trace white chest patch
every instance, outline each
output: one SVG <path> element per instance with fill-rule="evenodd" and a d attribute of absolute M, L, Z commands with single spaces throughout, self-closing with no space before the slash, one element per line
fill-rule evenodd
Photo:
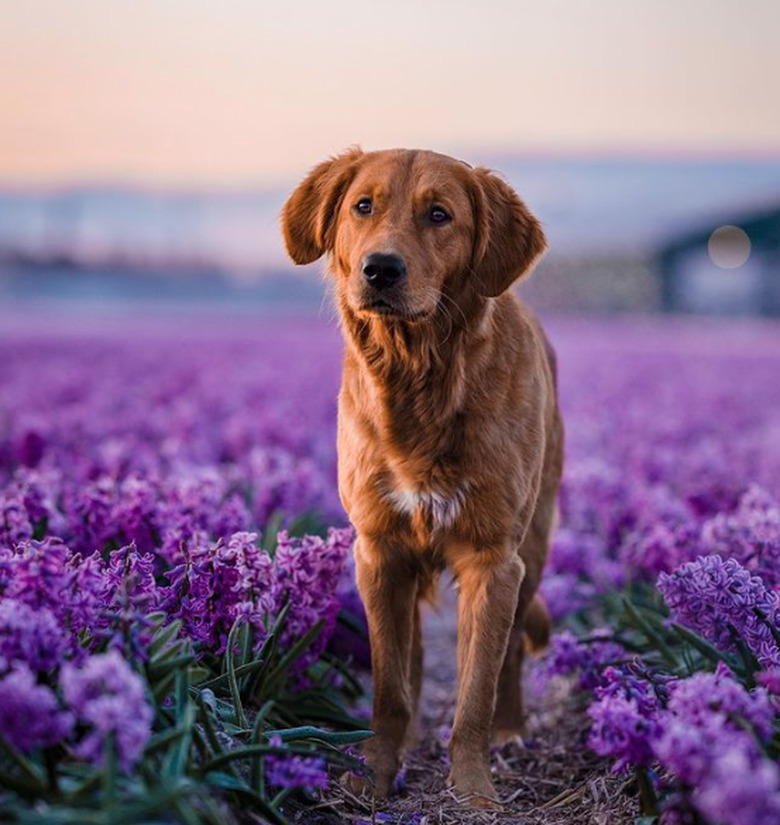
<path fill-rule="evenodd" d="M 420 512 L 430 520 L 434 529 L 446 528 L 452 525 L 458 517 L 465 499 L 466 488 L 465 485 L 456 490 L 454 494 L 446 496 L 436 491 L 427 491 L 402 488 L 389 491 L 387 496 L 397 510 L 410 516 Z"/>

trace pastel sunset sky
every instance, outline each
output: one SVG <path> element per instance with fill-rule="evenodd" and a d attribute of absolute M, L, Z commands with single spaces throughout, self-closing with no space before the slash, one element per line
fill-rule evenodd
<path fill-rule="evenodd" d="M 479 159 L 479 153 L 513 151 L 780 154 L 780 1 L 767 0 L 381 0 L 1 0 L 0 5 L 0 183 L 137 182 L 155 185 L 232 186 L 279 183 L 295 177 L 322 157 L 356 142 L 367 148 L 414 144 Z"/>

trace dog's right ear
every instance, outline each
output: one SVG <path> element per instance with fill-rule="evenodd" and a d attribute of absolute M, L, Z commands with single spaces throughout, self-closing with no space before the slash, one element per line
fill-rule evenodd
<path fill-rule="evenodd" d="M 357 171 L 360 159 L 364 153 L 358 148 L 353 148 L 320 164 L 308 175 L 287 200 L 281 214 L 282 229 L 288 254 L 296 264 L 309 264 L 333 249 L 335 237 L 335 219 L 344 196 Z"/>

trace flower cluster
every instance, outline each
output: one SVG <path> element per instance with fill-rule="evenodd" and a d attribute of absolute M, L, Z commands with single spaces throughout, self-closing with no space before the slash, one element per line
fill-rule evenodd
<path fill-rule="evenodd" d="M 147 742 L 150 701 L 137 682 L 148 656 L 152 611 L 176 621 L 204 658 L 219 661 L 236 620 L 248 623 L 258 645 L 281 610 L 288 610 L 280 644 L 287 647 L 321 621 L 325 627 L 298 666 L 314 663 L 332 631 L 346 654 L 366 658 L 334 625 L 340 604 L 359 611 L 344 561 L 351 535 L 338 530 L 325 537 L 290 538 L 303 516 L 317 514 L 317 525 L 346 523 L 336 495 L 335 403 L 340 365 L 338 331 L 313 323 L 175 321 L 135 323 L 133 331 L 31 322 L 12 336 L 0 332 L 0 733 L 24 753 L 59 745 L 72 757 L 100 763 L 107 740 L 113 742 L 123 769 L 130 770 Z M 777 631 L 780 578 L 780 440 L 778 436 L 780 337 L 767 326 L 734 329 L 668 321 L 643 322 L 554 323 L 549 330 L 559 354 L 561 391 L 567 430 L 567 462 L 561 497 L 561 521 L 543 588 L 555 618 L 586 634 L 564 631 L 553 639 L 546 673 L 577 672 L 581 688 L 592 692 L 590 744 L 622 770 L 634 766 L 663 771 L 665 820 L 751 825 L 778 821 L 777 749 L 774 740 L 780 684 Z M 617 594 L 636 594 L 657 609 L 663 597 L 674 621 L 701 635 L 728 661 L 757 660 L 749 683 L 726 671 L 691 673 L 682 665 L 671 673 L 616 642 Z M 326 778 L 317 758 L 266 758 L 268 785 L 320 788 Z"/>
<path fill-rule="evenodd" d="M 722 650 L 734 650 L 739 641 L 743 642 L 763 666 L 780 666 L 780 649 L 772 634 L 772 626 L 780 626 L 780 602 L 776 593 L 768 591 L 761 577 L 751 575 L 735 558 L 723 559 L 718 555 L 704 556 L 683 565 L 670 574 L 660 574 L 658 587 L 676 620 L 691 627 Z"/>
<path fill-rule="evenodd" d="M 79 725 L 85 726 L 86 732 L 74 751 L 80 757 L 94 764 L 101 765 L 106 739 L 113 737 L 119 763 L 127 771 L 137 761 L 150 735 L 153 714 L 145 695 L 143 683 L 139 676 L 132 671 L 126 661 L 114 650 L 107 653 L 91 656 L 80 668 L 67 663 L 63 666 L 60 681 L 63 696 Z"/>
<path fill-rule="evenodd" d="M 717 336 L 693 324 L 675 326 L 673 338 L 662 341 L 654 324 L 632 329 L 630 346 L 617 325 L 605 329 L 602 338 L 589 327 L 587 345 L 564 350 L 561 384 L 567 416 L 567 462 L 561 497 L 561 520 L 542 587 L 554 617 L 574 628 L 554 635 L 547 658 L 534 672 L 535 680 L 556 673 L 577 673 L 579 688 L 591 692 L 589 746 L 611 761 L 615 771 L 642 770 L 661 798 L 661 821 L 667 825 L 701 822 L 723 825 L 762 825 L 780 821 L 780 756 L 775 735 L 780 719 L 780 442 L 777 437 L 780 384 L 770 377 L 780 362 L 780 342 L 758 332 L 761 346 L 746 346 L 736 331 L 720 328 Z M 645 612 L 632 618 L 622 606 L 625 597 Z M 721 664 L 711 673 L 714 660 L 731 661 L 733 671 Z M 640 643 L 621 650 L 616 641 Z M 565 328 L 557 344 L 568 341 Z M 698 648 L 689 642 L 698 634 Z"/>
<path fill-rule="evenodd" d="M 235 623 L 247 623 L 258 648 L 283 608 L 287 614 L 278 647 L 284 652 L 321 622 L 323 629 L 295 663 L 292 672 L 301 681 L 307 668 L 321 657 L 336 624 L 352 533 L 346 528 L 298 538 L 275 529 L 314 514 L 317 524 L 345 524 L 335 485 L 335 382 L 338 372 L 337 333 L 325 329 L 308 338 L 289 328 L 245 329 L 239 337 L 219 329 L 152 330 L 132 337 L 106 332 L 55 335 L 32 326 L 17 340 L 0 335 L 0 655 L 0 738 L 25 753 L 60 745 L 60 751 L 99 768 L 111 742 L 120 768 L 131 773 L 151 735 L 154 708 L 144 671 L 157 621 L 178 622 L 180 638 L 193 642 L 195 654 L 219 663 Z M 327 775 L 319 759 L 279 759 L 268 764 L 269 782 L 282 787 L 321 787 Z M 310 355 L 331 349 L 326 369 Z"/>

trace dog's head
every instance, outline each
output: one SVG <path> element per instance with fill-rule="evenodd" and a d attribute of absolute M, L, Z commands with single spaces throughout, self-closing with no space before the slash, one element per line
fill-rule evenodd
<path fill-rule="evenodd" d="M 449 157 L 426 151 L 392 150 L 365 153 L 355 148 L 316 167 L 287 200 L 282 213 L 282 224 L 287 250 L 297 264 L 310 263 L 328 252 L 342 297 L 357 315 L 372 314 L 413 321 L 433 316 L 445 293 L 454 300 L 469 293 L 495 298 L 529 270 L 545 248 L 546 240 L 538 222 L 510 186 L 486 169 L 471 167 Z"/>

